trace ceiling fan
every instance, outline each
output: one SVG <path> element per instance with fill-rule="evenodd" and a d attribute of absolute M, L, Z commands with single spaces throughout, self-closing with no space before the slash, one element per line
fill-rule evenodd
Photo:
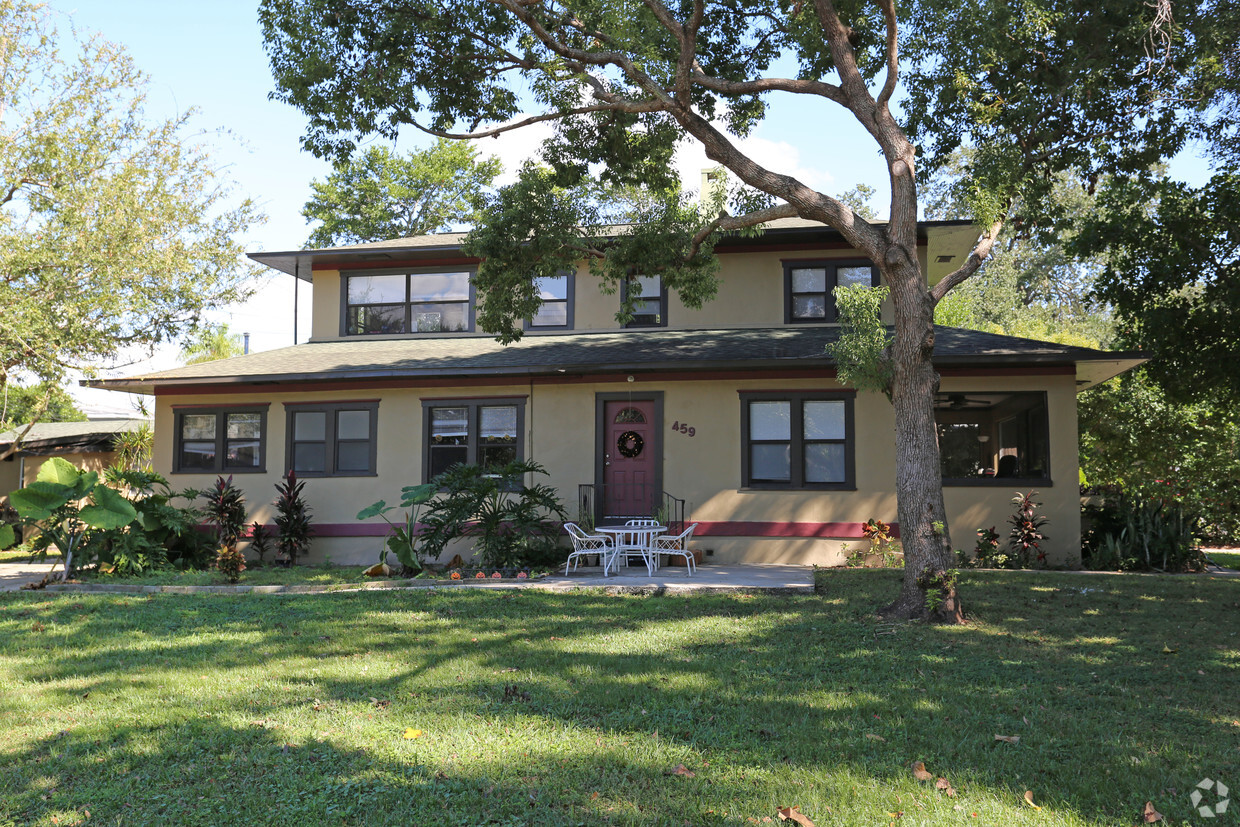
<path fill-rule="evenodd" d="M 990 399 L 974 398 L 970 397 L 963 393 L 952 393 L 947 395 L 947 404 L 939 407 L 945 407 L 950 410 L 958 410 L 975 407 L 991 407 L 993 403 Z"/>

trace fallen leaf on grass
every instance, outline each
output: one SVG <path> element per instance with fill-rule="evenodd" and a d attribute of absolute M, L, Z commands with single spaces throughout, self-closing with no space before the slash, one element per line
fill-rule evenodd
<path fill-rule="evenodd" d="M 679 764 L 675 769 L 664 774 L 672 776 L 677 776 L 689 778 L 695 777 L 696 773 L 686 768 L 683 764 Z"/>
<path fill-rule="evenodd" d="M 920 781 L 929 781 L 935 778 L 933 774 L 927 771 L 924 762 L 920 761 L 912 763 L 912 773 L 915 778 Z"/>
<path fill-rule="evenodd" d="M 1026 804 L 1036 810 L 1043 809 L 1038 805 L 1033 802 L 1033 795 L 1032 791 L 1026 790 L 1023 796 L 1023 799 Z"/>
<path fill-rule="evenodd" d="M 1178 648 L 1174 649 L 1171 648 L 1165 644 L 1162 650 L 1162 654 L 1168 654 L 1166 655 L 1174 654 L 1178 653 Z"/>
<path fill-rule="evenodd" d="M 404 733 L 404 739 L 415 739 L 423 737 L 424 733 L 421 729 L 407 728 Z"/>
<path fill-rule="evenodd" d="M 866 733 L 865 738 L 876 741 L 885 743 L 886 739 L 879 735 L 870 733 Z"/>
<path fill-rule="evenodd" d="M 941 777 L 935 782 L 936 789 L 943 790 L 948 797 L 954 797 L 958 794 L 951 785 L 946 778 Z"/>
<path fill-rule="evenodd" d="M 777 808 L 777 814 L 781 820 L 791 820 L 805 827 L 815 827 L 814 823 L 809 818 L 799 811 L 799 806 Z"/>
<path fill-rule="evenodd" d="M 376 708 L 381 709 L 387 708 L 391 702 L 390 700 L 383 700 L 372 696 L 369 699 Z"/>
<path fill-rule="evenodd" d="M 1018 744 L 1020 740 L 1020 736 L 1016 735 L 1010 736 L 995 734 L 994 739 L 995 741 L 999 741 L 1011 744 Z"/>
<path fill-rule="evenodd" d="M 1137 824 L 1150 824 L 1164 821 L 1164 816 L 1155 809 L 1151 801 L 1147 801 L 1140 818 Z"/>

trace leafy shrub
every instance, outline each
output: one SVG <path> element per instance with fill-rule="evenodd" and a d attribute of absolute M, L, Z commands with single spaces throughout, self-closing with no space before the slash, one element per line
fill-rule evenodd
<path fill-rule="evenodd" d="M 114 465 L 104 472 L 105 481 L 126 493 L 138 514 L 137 525 L 126 533 L 132 534 L 138 531 L 154 546 L 161 550 L 163 562 L 182 569 L 206 568 L 209 564 L 214 547 L 210 537 L 198 529 L 203 515 L 195 506 L 179 507 L 172 504 L 174 500 L 195 500 L 201 493 L 195 490 L 174 491 L 163 476 L 152 471 L 127 469 Z M 99 551 L 101 563 L 110 564 L 117 575 L 135 572 L 130 563 L 144 564 L 142 549 L 132 547 L 129 541 L 105 536 L 104 540 L 112 540 L 112 545 L 104 544 Z M 151 561 L 153 567 L 163 564 L 156 559 Z"/>
<path fill-rule="evenodd" d="M 960 551 L 957 552 L 961 566 L 967 567 L 1007 569 L 1018 569 L 1022 567 L 1022 559 L 1017 555 L 1009 553 L 1008 547 L 1000 545 L 1000 535 L 993 526 L 989 528 L 979 528 L 976 532 L 978 538 L 972 556 Z"/>
<path fill-rule="evenodd" d="M 1041 528 L 1050 521 L 1044 515 L 1040 515 L 1035 512 L 1042 504 L 1033 500 L 1037 492 L 1032 490 L 1026 494 L 1017 493 L 1012 502 L 1016 507 L 1016 511 L 1009 519 L 1010 526 L 1008 548 L 1019 560 L 1018 567 L 1046 566 L 1046 556 L 1042 544 L 1047 538 Z"/>
<path fill-rule="evenodd" d="M 311 522 L 310 509 L 303 496 L 305 482 L 297 480 L 294 471 L 290 470 L 286 476 L 283 484 L 275 484 L 279 495 L 275 503 L 277 514 L 274 521 L 277 529 L 276 548 L 287 560 L 290 565 L 295 565 L 297 557 L 307 552 L 314 532 Z"/>
<path fill-rule="evenodd" d="M 414 576 L 424 572 L 424 559 L 418 550 L 419 514 L 422 506 L 436 494 L 437 488 L 433 483 L 403 488 L 400 507 L 410 509 L 406 512 L 404 525 L 397 525 L 386 517 L 386 513 L 393 509 L 382 499 L 357 513 L 357 520 L 365 520 L 378 515 L 388 524 L 391 529 L 382 546 L 379 563 L 385 565 L 389 549 L 401 564 L 403 576 Z"/>
<path fill-rule="evenodd" d="M 205 502 L 203 514 L 214 523 L 217 548 L 231 547 L 235 548 L 244 529 L 246 514 L 243 492 L 233 484 L 233 476 L 225 477 L 219 476 L 212 488 L 204 492 Z"/>
<path fill-rule="evenodd" d="M 862 532 L 869 542 L 867 547 L 853 548 L 844 544 L 845 563 L 846 567 L 868 567 L 899 568 L 903 566 L 904 561 L 901 543 L 892 538 L 890 525 L 881 520 L 872 517 L 863 525 Z"/>
<path fill-rule="evenodd" d="M 1084 567 L 1096 570 L 1198 571 L 1204 569 L 1205 559 L 1194 537 L 1198 520 L 1187 513 L 1179 503 L 1170 498 L 1150 498 L 1134 493 L 1118 493 L 1105 498 L 1101 505 L 1088 505 L 1084 511 L 1090 527 L 1085 536 L 1082 553 Z"/>
<path fill-rule="evenodd" d="M 10 503 L 21 519 L 23 526 L 37 530 L 47 541 L 41 547 L 45 555 L 47 546 L 55 545 L 63 555 L 64 575 L 66 579 L 74 572 L 75 566 L 91 562 L 91 557 L 79 553 L 87 550 L 92 530 L 124 528 L 137 519 L 137 511 L 119 492 L 102 483 L 97 472 L 83 472 L 64 459 L 56 457 L 47 461 L 41 466 L 34 483 L 10 494 Z M 12 525 L 0 526 L 0 548 L 9 547 L 15 540 Z"/>
<path fill-rule="evenodd" d="M 422 518 L 421 549 L 426 558 L 438 557 L 453 539 L 466 536 L 477 538 L 475 549 L 481 564 L 488 568 L 498 568 L 549 565 L 559 560 L 558 544 L 560 529 L 567 515 L 555 489 L 546 484 L 524 485 L 523 480 L 528 473 L 547 475 L 545 468 L 531 460 L 519 460 L 496 469 L 484 470 L 477 466 L 457 464 L 429 483 L 444 492 L 429 503 Z"/>
<path fill-rule="evenodd" d="M 239 580 L 242 573 L 246 568 L 244 556 L 235 543 L 231 545 L 221 545 L 217 553 L 216 562 L 217 568 L 224 576 L 228 583 L 236 584 Z"/>
<path fill-rule="evenodd" d="M 251 526 L 249 550 L 257 555 L 257 563 L 261 568 L 265 563 L 265 557 L 271 548 L 271 536 L 269 531 L 265 525 L 256 521 Z"/>

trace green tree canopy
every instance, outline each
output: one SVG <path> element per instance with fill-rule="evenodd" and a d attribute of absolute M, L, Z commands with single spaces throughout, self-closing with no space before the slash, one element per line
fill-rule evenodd
<path fill-rule="evenodd" d="M 0 421 L 23 425 L 39 421 L 67 422 L 84 421 L 88 418 L 77 406 L 75 401 L 61 385 L 48 382 L 26 387 L 11 382 L 3 388 L 3 410 L 0 414 Z"/>
<path fill-rule="evenodd" d="M 218 325 L 203 325 L 191 331 L 180 352 L 180 358 L 183 364 L 193 364 L 235 357 L 245 354 L 241 336 L 231 331 L 228 323 Z"/>
<path fill-rule="evenodd" d="M 18 377 L 24 383 L 59 380 L 72 370 L 90 371 L 101 364 L 175 339 L 197 322 L 205 308 L 244 299 L 253 270 L 243 262 L 239 238 L 259 217 L 249 201 L 233 206 L 228 185 L 205 151 L 186 135 L 187 116 L 166 120 L 150 119 L 145 112 L 147 80 L 119 47 L 98 38 L 81 40 L 58 32 L 50 11 L 20 0 L 2 0 L 0 8 L 0 304 L 0 383 Z"/>
<path fill-rule="evenodd" d="M 498 159 L 478 159 L 478 151 L 468 144 L 440 138 L 430 148 L 401 155 L 384 146 L 372 146 L 343 162 L 323 181 L 311 181 L 313 194 L 303 209 L 305 219 L 320 222 L 308 239 L 311 247 L 325 247 L 399 238 L 450 230 L 453 225 L 474 224 L 487 189 L 502 170 Z"/>
<path fill-rule="evenodd" d="M 478 275 L 484 303 L 530 295 L 531 258 L 562 256 L 549 250 L 561 239 L 605 277 L 617 271 L 608 251 L 644 231 L 636 228 L 591 239 L 564 227 L 590 216 L 589 198 L 555 199 L 593 179 L 616 192 L 644 191 L 667 230 L 643 238 L 642 260 L 691 303 L 709 295 L 716 266 L 712 245 L 720 233 L 751 231 L 772 219 L 796 216 L 829 224 L 876 265 L 890 288 L 896 325 L 889 353 L 898 450 L 895 482 L 906 559 L 905 584 L 891 615 L 926 616 L 926 588 L 947 589 L 936 616 L 959 617 L 956 596 L 943 573 L 954 560 L 946 525 L 932 408 L 938 378 L 932 366 L 934 307 L 950 290 L 973 275 L 988 256 L 1015 200 L 1035 204 L 1058 169 L 1126 171 L 1139 169 L 1181 148 L 1197 111 L 1183 104 L 1200 48 L 1195 38 L 1179 38 L 1169 57 L 1148 48 L 1161 9 L 1124 0 L 1097 0 L 1086 8 L 1070 0 L 1036 0 L 1013 7 L 1004 0 L 940 0 L 788 3 L 781 0 L 695 0 L 672 4 L 654 0 L 481 0 L 356 3 L 345 0 L 262 0 L 259 13 L 280 99 L 299 107 L 310 119 L 303 145 L 322 156 L 347 157 L 365 135 L 395 138 L 406 125 L 440 137 L 483 138 L 538 123 L 552 125 L 554 135 L 541 147 L 546 169 L 530 167 L 489 206 L 488 232 L 475 238 L 488 256 Z M 734 142 L 761 121 L 774 94 L 796 98 L 803 118 L 852 117 L 875 140 L 889 170 L 889 221 L 872 224 L 849 204 L 757 162 Z M 929 289 L 917 260 L 918 166 L 931 170 L 965 143 L 979 148 L 961 184 L 982 238 L 960 268 Z M 690 225 L 681 207 L 671 160 L 683 140 L 693 140 L 743 184 Z M 902 81 L 907 95 L 904 112 L 892 107 Z M 1193 8 L 1179 18 L 1191 34 L 1198 12 Z M 515 249 L 528 240 L 541 253 L 525 255 Z M 572 203 L 589 207 L 574 219 L 565 214 Z"/>

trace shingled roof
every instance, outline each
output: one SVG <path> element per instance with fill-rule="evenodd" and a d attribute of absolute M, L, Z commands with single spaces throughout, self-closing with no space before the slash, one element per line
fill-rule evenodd
<path fill-rule="evenodd" d="M 71 422 L 51 422 L 37 423 L 29 430 L 21 441 L 21 449 L 25 454 L 44 455 L 69 452 L 113 451 L 113 441 L 118 434 L 137 430 L 150 422 L 142 419 L 102 419 Z M 6 448 L 18 438 L 24 427 L 0 433 L 0 449 Z"/>
<path fill-rule="evenodd" d="M 359 381 L 409 378 L 522 377 L 567 375 L 769 369 L 820 369 L 835 366 L 825 347 L 839 337 L 836 325 L 747 329 L 603 331 L 550 336 L 529 335 L 507 346 L 486 335 L 425 338 L 356 338 L 310 343 L 126 378 L 93 380 L 85 384 L 110 389 L 148 393 L 159 387 L 184 387 L 198 385 Z M 936 327 L 935 364 L 941 367 L 1075 366 L 1078 383 L 1088 387 L 1145 361 L 1142 353 L 1110 352 L 954 328 Z"/>

